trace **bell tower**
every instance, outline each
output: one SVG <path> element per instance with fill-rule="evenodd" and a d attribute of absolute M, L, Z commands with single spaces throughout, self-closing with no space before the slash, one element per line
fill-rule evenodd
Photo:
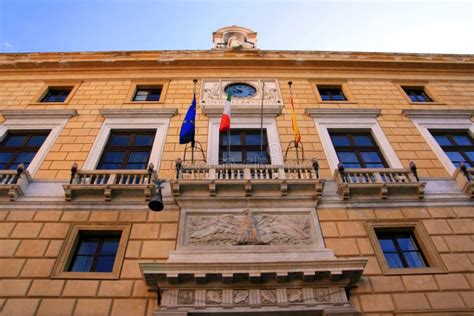
<path fill-rule="evenodd" d="M 224 27 L 214 32 L 213 33 L 213 49 L 256 49 L 257 37 L 257 33 L 252 30 L 248 28 L 233 25 L 231 26 Z"/>

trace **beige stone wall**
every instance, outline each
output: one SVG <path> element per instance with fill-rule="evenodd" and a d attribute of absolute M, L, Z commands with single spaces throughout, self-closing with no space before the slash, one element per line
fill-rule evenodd
<path fill-rule="evenodd" d="M 474 253 L 474 215 L 472 207 L 460 207 L 458 208 L 405 208 L 375 209 L 318 209 L 317 211 L 326 247 L 333 249 L 337 257 L 365 257 L 369 259 L 358 288 L 351 290 L 351 302 L 366 315 L 386 313 L 393 316 L 392 312 L 404 313 L 413 312 L 419 313 L 424 312 L 430 315 L 436 312 L 450 315 L 457 311 L 468 310 L 474 311 Z M 442 273 L 430 274 L 418 274 L 384 275 L 369 238 L 366 222 L 420 222 L 427 231 L 429 236 L 446 267 L 446 271 Z"/>
<path fill-rule="evenodd" d="M 0 315 L 10 316 L 43 315 L 150 315 L 157 302 L 156 293 L 148 292 L 138 265 L 141 262 L 162 261 L 166 260 L 170 251 L 175 248 L 178 226 L 178 211 L 170 210 L 160 213 L 141 211 L 45 211 L 14 210 L 9 212 L 0 211 L 0 292 Z M 107 225 L 130 224 L 131 231 L 119 280 L 92 280 L 54 279 L 50 278 L 54 264 L 64 244 L 65 239 L 73 224 L 88 225 Z"/>
<path fill-rule="evenodd" d="M 282 114 L 276 119 L 283 151 L 293 138 L 289 106 L 289 95 L 288 80 L 293 80 L 293 93 L 298 122 L 305 148 L 305 159 L 317 158 L 320 162 L 322 177 L 331 177 L 326 157 L 312 119 L 304 114 L 306 108 L 349 108 L 382 109 L 378 121 L 403 165 L 407 168 L 410 160 L 416 161 L 420 176 L 448 176 L 444 167 L 411 121 L 401 113 L 403 109 L 474 109 L 474 82 L 460 82 L 436 81 L 430 84 L 430 91 L 434 92 L 441 104 L 429 105 L 411 105 L 395 83 L 389 80 L 348 80 L 347 84 L 353 99 L 351 103 L 318 103 L 311 78 L 294 80 L 277 72 L 273 76 L 279 80 L 285 105 Z M 193 92 L 192 75 L 187 79 L 171 79 L 163 104 L 128 104 L 127 96 L 132 84 L 132 80 L 119 80 L 115 79 L 103 80 L 84 79 L 68 104 L 51 105 L 33 104 L 34 98 L 43 87 L 43 81 L 13 82 L 0 82 L 0 109 L 77 109 L 79 115 L 70 119 L 60 136 L 46 157 L 35 177 L 39 179 L 68 179 L 70 166 L 75 161 L 82 166 L 95 140 L 104 119 L 99 113 L 99 109 L 134 108 L 178 108 L 179 114 L 171 119 L 159 176 L 166 178 L 172 178 L 174 174 L 174 159 L 183 156 L 184 145 L 179 144 L 179 130 L 186 111 L 191 101 Z M 208 118 L 198 109 L 196 124 L 196 138 L 207 149 Z M 226 73 L 228 77 L 243 77 L 243 73 L 237 71 L 234 75 Z"/>

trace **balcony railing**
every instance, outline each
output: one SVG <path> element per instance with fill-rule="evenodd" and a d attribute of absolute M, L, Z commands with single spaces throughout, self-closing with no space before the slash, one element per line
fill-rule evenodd
<path fill-rule="evenodd" d="M 316 190 L 318 195 L 321 193 L 324 181 L 319 179 L 317 165 L 311 164 L 276 165 L 262 164 L 250 164 L 246 165 L 242 164 L 206 165 L 185 165 L 177 164 L 177 179 L 171 182 L 175 196 L 179 196 L 184 185 L 190 185 L 195 186 L 199 183 L 209 186 L 210 196 L 216 196 L 216 186 L 224 186 L 232 184 L 244 184 L 247 197 L 253 195 L 253 186 L 271 185 L 280 184 L 281 195 L 286 195 L 288 191 L 288 184 L 298 184 L 302 185 L 306 184 L 313 185 L 318 184 Z"/>
<path fill-rule="evenodd" d="M 380 198 L 385 199 L 391 194 L 404 193 L 415 193 L 419 199 L 424 197 L 424 188 L 426 183 L 419 181 L 416 172 L 416 165 L 410 169 L 396 169 L 388 168 L 366 169 L 346 169 L 340 166 L 335 174 L 338 185 L 338 193 L 342 195 L 345 200 L 349 199 L 352 194 L 372 195 L 374 190 L 380 192 Z"/>
<path fill-rule="evenodd" d="M 463 192 L 468 195 L 472 198 L 474 198 L 474 168 L 468 168 L 463 164 L 461 164 L 461 166 L 457 168 L 453 175 L 453 177 L 457 183 L 462 192 Z"/>
<path fill-rule="evenodd" d="M 79 194 L 80 192 L 89 194 L 92 192 L 103 192 L 105 201 L 110 201 L 114 195 L 128 191 L 143 191 L 145 200 L 148 201 L 154 189 L 153 180 L 157 179 L 155 171 L 151 165 L 148 170 L 79 170 L 72 168 L 72 172 L 70 184 L 63 185 L 66 200 L 71 201 L 74 195 Z"/>
<path fill-rule="evenodd" d="M 31 178 L 27 170 L 24 170 L 24 165 L 20 165 L 18 170 L 0 170 L 0 192 L 8 196 L 9 201 L 14 201 L 20 196 L 24 194 L 24 191 L 31 180 Z"/>

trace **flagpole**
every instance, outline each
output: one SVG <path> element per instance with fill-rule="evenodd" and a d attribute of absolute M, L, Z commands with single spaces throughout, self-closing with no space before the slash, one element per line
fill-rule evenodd
<path fill-rule="evenodd" d="M 195 143 L 195 139 L 193 138 L 191 142 L 192 151 L 191 156 L 192 154 L 191 159 L 191 164 L 194 164 L 194 155 Z M 193 80 L 194 86 L 193 92 L 194 94 L 193 98 L 194 96 L 194 99 L 196 95 L 196 91 L 197 79 L 196 79 Z M 195 122 L 194 123 L 195 125 Z"/>
<path fill-rule="evenodd" d="M 258 163 L 260 163 L 260 158 L 263 157 L 263 113 L 264 103 L 265 81 L 263 81 L 262 86 L 262 93 L 261 106 L 260 125 L 260 156 L 258 160 Z"/>
<path fill-rule="evenodd" d="M 295 145 L 296 157 L 296 163 L 299 164 L 299 156 L 298 149 L 299 145 L 298 147 L 298 142 L 294 141 Z M 288 83 L 290 91 L 290 102 L 293 102 L 292 91 L 292 81 L 289 81 Z"/>

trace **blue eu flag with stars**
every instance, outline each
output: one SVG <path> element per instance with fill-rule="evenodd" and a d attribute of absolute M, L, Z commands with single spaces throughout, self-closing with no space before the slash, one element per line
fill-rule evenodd
<path fill-rule="evenodd" d="M 196 95 L 194 94 L 192 103 L 191 104 L 187 112 L 181 127 L 180 134 L 180 138 L 179 140 L 180 144 L 185 144 L 190 142 L 194 142 L 195 134 L 195 127 L 196 105 Z"/>

